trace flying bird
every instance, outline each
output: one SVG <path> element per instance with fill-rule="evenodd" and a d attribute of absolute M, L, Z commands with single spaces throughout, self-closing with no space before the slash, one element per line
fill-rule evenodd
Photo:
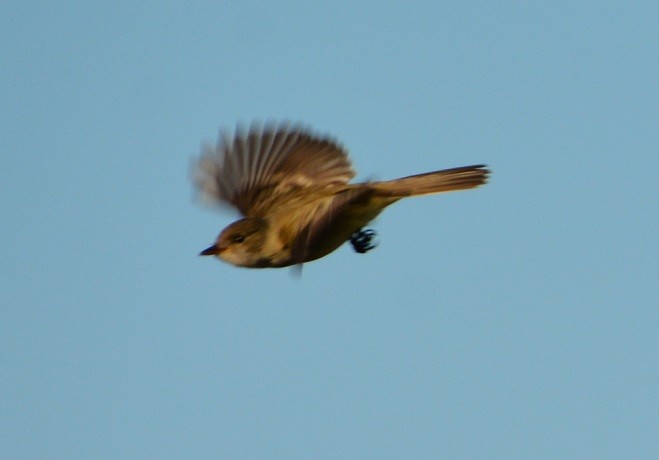
<path fill-rule="evenodd" d="M 299 125 L 281 124 L 252 124 L 248 130 L 238 127 L 233 135 L 223 133 L 215 146 L 206 146 L 194 166 L 194 182 L 199 193 L 207 200 L 236 208 L 244 217 L 227 226 L 219 235 L 214 244 L 202 251 L 200 255 L 217 257 L 236 266 L 254 268 L 283 267 L 305 263 L 324 257 L 349 240 L 357 252 L 363 253 L 375 247 L 375 232 L 364 227 L 388 206 L 406 197 L 474 188 L 486 183 L 489 172 L 484 164 L 442 170 L 385 181 L 348 183 L 355 175 L 345 149 L 332 138 L 317 135 Z"/>

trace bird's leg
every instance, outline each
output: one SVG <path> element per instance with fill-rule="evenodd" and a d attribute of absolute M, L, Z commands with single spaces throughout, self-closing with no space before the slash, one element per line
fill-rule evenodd
<path fill-rule="evenodd" d="M 378 245 L 378 241 L 374 241 L 377 234 L 373 229 L 362 228 L 351 236 L 350 241 L 353 247 L 356 252 L 362 254 L 374 248 Z"/>

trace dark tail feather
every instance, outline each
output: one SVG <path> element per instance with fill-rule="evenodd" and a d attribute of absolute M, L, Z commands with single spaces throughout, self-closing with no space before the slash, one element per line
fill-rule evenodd
<path fill-rule="evenodd" d="M 415 175 L 389 181 L 376 182 L 371 184 L 380 194 L 395 197 L 402 197 L 418 195 L 430 194 L 475 188 L 486 183 L 490 172 L 485 165 L 474 165 L 472 166 L 460 167 Z"/>

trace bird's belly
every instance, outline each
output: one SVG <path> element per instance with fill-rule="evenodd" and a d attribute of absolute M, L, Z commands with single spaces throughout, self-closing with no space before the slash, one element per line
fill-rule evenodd
<path fill-rule="evenodd" d="M 307 255 L 304 261 L 310 261 L 318 259 L 325 256 L 337 249 L 351 237 L 354 233 L 358 231 L 379 215 L 385 206 L 373 206 L 373 203 L 364 203 L 364 205 L 352 205 L 338 216 L 330 221 L 327 227 L 312 243 L 308 248 Z"/>

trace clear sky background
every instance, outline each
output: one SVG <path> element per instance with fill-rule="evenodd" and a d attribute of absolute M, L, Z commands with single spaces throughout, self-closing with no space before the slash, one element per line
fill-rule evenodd
<path fill-rule="evenodd" d="M 0 7 L 1 52 L 0 261 L 0 458 L 659 458 L 659 186 L 659 2 L 567 2 L 207 2 L 8 2 Z M 382 179 L 483 162 L 494 171 L 490 184 L 472 191 L 406 200 L 391 207 L 373 225 L 382 241 L 377 249 L 360 256 L 347 245 L 324 259 L 306 265 L 301 280 L 287 270 L 246 270 L 197 256 L 236 215 L 195 202 L 188 167 L 204 142 L 214 142 L 219 129 L 255 119 L 300 121 L 343 141 L 362 179 Z"/>

